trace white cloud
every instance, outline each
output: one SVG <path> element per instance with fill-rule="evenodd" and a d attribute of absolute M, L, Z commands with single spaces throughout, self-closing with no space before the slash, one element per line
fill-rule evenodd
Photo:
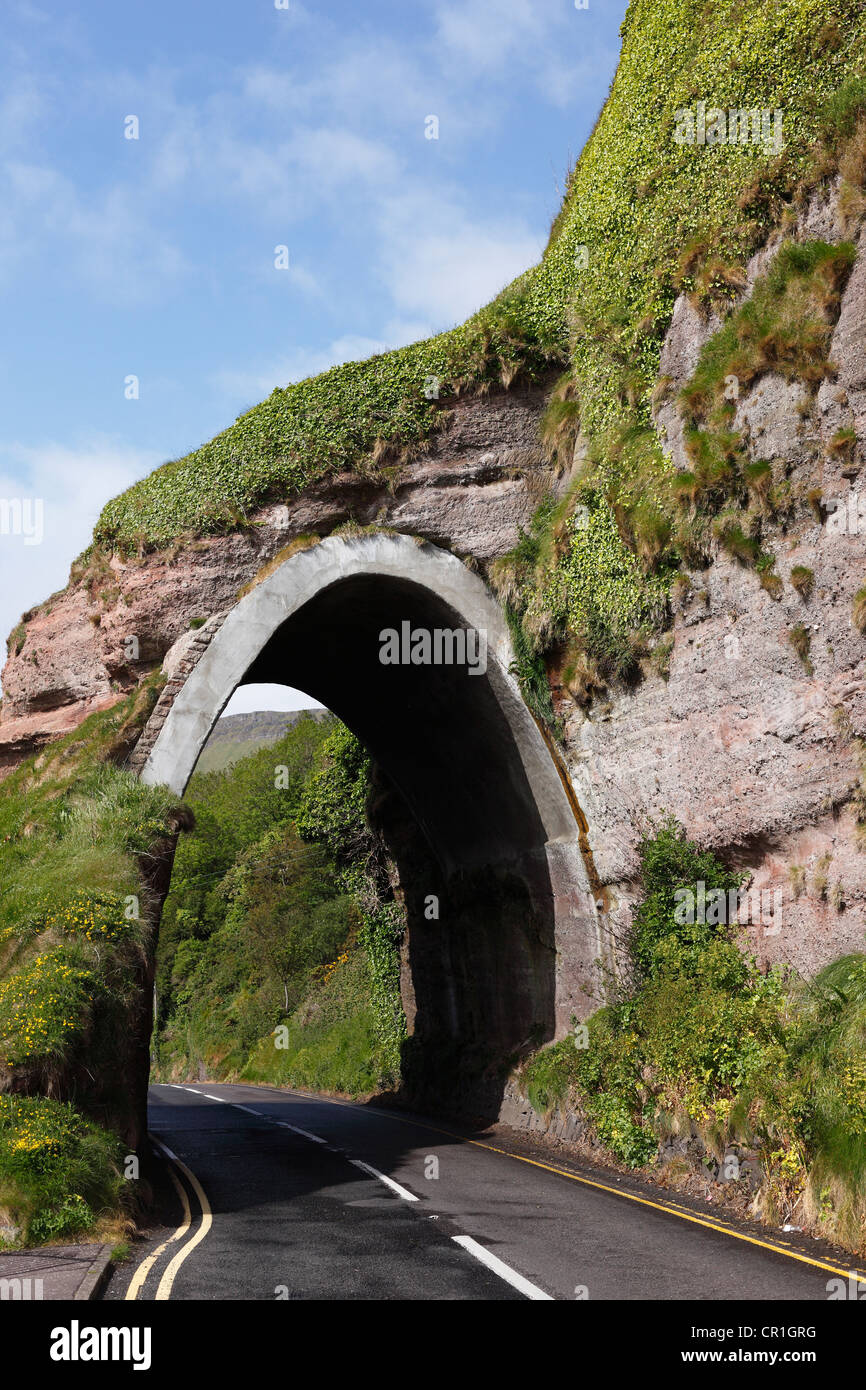
<path fill-rule="evenodd" d="M 437 39 L 448 51 L 449 55 L 477 68 L 488 70 L 501 68 L 511 56 L 523 54 L 543 41 L 549 32 L 554 15 L 552 7 L 545 7 L 536 0 L 497 0 L 494 7 L 486 0 L 460 0 L 459 4 L 447 3 L 439 5 L 436 11 Z"/>
<path fill-rule="evenodd" d="M 349 122 L 336 121 L 329 105 L 314 110 L 306 122 L 292 116 L 290 136 L 259 128 L 251 135 L 246 128 L 248 114 L 240 107 L 235 89 L 227 90 L 220 101 L 196 113 L 166 97 L 156 122 L 161 132 L 141 154 L 135 196 L 152 215 L 165 197 L 224 205 L 245 205 L 258 220 L 293 222 L 311 215 L 323 202 L 355 194 L 369 201 L 371 191 L 400 182 L 403 162 L 384 140 L 370 138 Z"/>
<path fill-rule="evenodd" d="M 383 338 L 388 348 L 395 348 L 417 342 L 430 336 L 438 331 L 441 325 L 428 319 L 395 316 L 389 319 L 385 324 L 383 330 Z"/>
<path fill-rule="evenodd" d="M 554 101 L 565 103 L 581 85 L 582 63 L 569 52 L 581 15 L 533 0 L 499 0 L 492 11 L 488 0 L 443 0 L 434 11 L 434 37 L 409 45 L 377 35 L 376 41 L 317 15 L 314 21 L 324 58 L 308 69 L 269 65 L 223 66 L 203 101 L 191 102 L 186 93 L 187 73 L 167 67 L 106 73 L 84 66 L 81 81 L 91 107 L 118 121 L 117 140 L 124 147 L 117 111 L 137 111 L 142 119 L 142 142 L 128 142 L 125 158 L 102 187 L 87 189 L 35 153 L 38 131 L 62 116 L 64 95 L 56 82 L 41 87 L 26 70 L 15 74 L 0 100 L 0 147 L 13 154 L 0 181 L 0 269 L 11 275 L 29 258 L 57 265 L 110 301 L 124 306 L 150 302 L 199 271 L 198 249 L 181 250 L 184 207 L 244 207 L 252 220 L 267 224 L 274 242 L 290 241 L 292 226 L 337 202 L 343 217 L 361 228 L 375 220 L 383 201 L 418 188 L 436 194 L 441 151 L 423 138 L 423 120 L 431 111 L 441 117 L 443 142 L 475 137 L 495 120 L 504 98 L 498 84 L 504 72 L 526 74 Z M 507 280 L 526 243 L 518 228 L 493 236 L 493 258 L 484 286 Z M 404 283 L 399 302 L 413 314 L 442 323 L 429 294 L 408 294 Z M 428 242 L 427 264 L 442 265 L 435 289 L 448 288 L 446 247 L 421 229 Z M 483 241 L 476 236 L 464 259 L 467 266 L 483 262 Z M 462 307 L 472 297 L 458 283 L 448 302 Z M 474 85 L 465 67 L 495 81 Z M 30 159 L 15 142 L 29 131 Z M 417 134 L 416 158 L 405 138 Z M 460 307 L 448 310 L 447 318 L 460 317 Z M 410 260 L 418 266 L 417 244 Z"/>
<path fill-rule="evenodd" d="M 354 37 L 350 49 L 316 65 L 315 70 L 303 73 L 286 72 L 285 68 L 259 64 L 246 68 L 241 79 L 244 102 L 260 105 L 284 117 L 288 111 L 314 117 L 326 111 L 332 119 L 337 114 L 345 121 L 359 121 L 374 112 L 391 120 L 408 118 L 417 111 L 420 95 L 430 82 L 432 67 L 392 42 L 365 43 Z"/>
<path fill-rule="evenodd" d="M 119 112 L 136 111 L 142 118 L 142 142 L 129 142 L 128 159 L 107 161 L 112 174 L 93 190 L 71 180 L 62 165 L 52 166 L 38 148 L 44 134 L 65 119 L 69 97 L 47 63 L 22 47 L 0 94 L 0 149 L 17 158 L 0 181 L 0 267 L 12 274 L 27 257 L 57 264 L 114 303 L 148 303 L 199 270 L 198 246 L 181 251 L 186 208 L 245 207 L 251 220 L 272 224 L 274 241 L 289 240 L 291 227 L 337 201 L 347 222 L 374 222 L 380 201 L 419 184 L 434 190 L 449 149 L 497 124 L 519 89 L 531 83 L 548 102 L 568 106 L 607 57 L 588 45 L 594 12 L 578 12 L 565 0 L 434 0 L 411 38 L 292 3 L 290 15 L 276 16 L 272 61 L 215 63 L 205 94 L 194 100 L 188 95 L 198 74 L 195 60 L 124 67 L 108 71 L 95 60 L 87 24 L 51 20 L 49 46 L 63 52 L 81 51 L 75 81 L 89 111 L 117 124 L 118 147 L 124 147 Z M 515 255 L 496 253 L 486 284 L 508 278 Z M 423 121 L 432 112 L 441 119 L 442 147 L 423 140 Z M 299 24 L 316 52 L 315 62 L 297 61 Z M 429 296 L 403 294 L 413 313 L 428 314 Z M 20 2 L 16 12 L 45 20 L 44 10 Z M 493 239 L 522 247 L 520 228 Z M 430 244 L 428 260 L 445 264 L 444 249 Z M 469 296 L 461 291 L 449 297 L 463 305 Z M 466 253 L 470 264 L 482 245 Z"/>
<path fill-rule="evenodd" d="M 593 17 L 591 11 L 577 11 L 569 0 L 541 3 L 537 0 L 497 0 L 494 8 L 488 0 L 443 0 L 436 9 L 437 42 L 452 70 L 475 73 L 489 78 L 507 76 L 514 83 L 523 68 L 544 99 L 564 109 L 585 86 L 594 84 L 600 69 L 617 64 L 617 50 L 603 50 L 596 40 L 589 48 L 589 36 Z"/>
<path fill-rule="evenodd" d="M 263 64 L 245 69 L 241 76 L 242 101 L 246 108 L 258 107 L 281 119 L 302 117 L 310 126 L 326 122 L 357 132 L 370 128 L 391 130 L 397 138 L 410 132 L 424 145 L 424 120 L 429 113 L 438 114 L 450 138 L 476 137 L 493 124 L 502 96 L 454 83 L 450 54 L 440 42 L 420 46 L 414 53 L 392 42 L 363 43 L 354 38 L 350 49 L 306 74 L 291 73 Z"/>
<path fill-rule="evenodd" d="M 34 135 L 38 122 L 43 118 L 46 106 L 45 89 L 48 79 L 41 85 L 29 74 L 21 74 L 9 80 L 0 98 L 0 147 L 6 156 L 17 148 L 26 147 Z"/>
<path fill-rule="evenodd" d="M 0 499 L 41 499 L 44 513 L 44 536 L 41 544 L 27 545 L 21 535 L 0 535 L 0 640 L 18 621 L 21 611 L 45 599 L 49 594 L 65 586 L 71 562 L 90 543 L 93 527 L 105 502 L 163 461 L 155 451 L 136 449 L 105 436 L 96 436 L 74 448 L 54 441 L 35 446 L 0 441 Z"/>
<path fill-rule="evenodd" d="M 273 684 L 247 684 L 237 688 L 222 713 L 221 718 L 236 714 L 261 711 L 287 711 L 326 708 L 312 697 L 304 692 L 291 687 Z"/>
<path fill-rule="evenodd" d="M 87 201 L 70 180 L 49 166 L 8 160 L 0 186 L 5 210 L 0 223 L 0 267 L 12 273 L 26 257 L 39 256 L 47 268 L 73 269 L 89 286 L 114 303 L 124 305 L 148 302 L 168 282 L 191 270 L 182 252 L 145 220 L 135 190 L 114 184 Z"/>
<path fill-rule="evenodd" d="M 318 123 L 325 112 L 329 120 L 357 129 L 386 125 L 394 130 L 415 125 L 421 139 L 423 118 L 431 110 L 438 111 L 449 97 L 453 100 L 455 121 L 477 130 L 480 122 L 479 91 L 463 89 L 453 81 L 452 56 L 437 37 L 425 37 L 420 24 L 410 43 L 403 38 L 390 38 L 380 29 L 372 39 L 355 27 L 329 25 L 322 12 L 316 16 L 318 59 L 308 70 L 287 70 L 287 65 L 274 66 L 265 61 L 247 66 L 240 77 L 243 107 L 258 106 L 282 119 L 299 115 Z"/>
<path fill-rule="evenodd" d="M 383 211 L 380 274 L 399 313 L 428 321 L 432 332 L 459 322 L 486 303 L 511 280 L 537 261 L 543 247 L 543 236 L 520 223 L 476 223 L 453 201 L 446 201 L 423 189 L 385 201 Z"/>
<path fill-rule="evenodd" d="M 349 183 L 364 183 L 379 186 L 398 181 L 402 171 L 401 161 L 380 141 L 374 141 L 364 137 L 347 127 L 318 127 L 300 131 L 290 142 L 289 152 L 295 165 L 312 175 L 318 187 L 331 190 Z"/>
<path fill-rule="evenodd" d="M 294 347 L 274 360 L 249 367 L 226 366 L 210 377 L 212 387 L 236 411 L 246 410 L 266 397 L 276 388 L 314 376 L 340 363 L 359 360 L 418 341 L 462 321 L 538 259 L 543 238 L 522 225 L 475 224 L 455 206 L 420 190 L 385 202 L 382 212 L 379 276 L 391 302 L 382 306 L 385 316 L 380 337 L 346 333 L 323 348 Z"/>

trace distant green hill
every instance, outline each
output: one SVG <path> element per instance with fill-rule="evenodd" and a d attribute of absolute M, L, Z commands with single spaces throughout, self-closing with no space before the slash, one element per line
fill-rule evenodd
<path fill-rule="evenodd" d="M 309 716 L 319 722 L 332 718 L 328 711 L 315 709 L 290 711 L 260 711 L 226 716 L 217 721 L 203 749 L 196 766 L 196 772 L 208 772 L 222 770 L 266 746 L 276 742 L 302 717 Z"/>

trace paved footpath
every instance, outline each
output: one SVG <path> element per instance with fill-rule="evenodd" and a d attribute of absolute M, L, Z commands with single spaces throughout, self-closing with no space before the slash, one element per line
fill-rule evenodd
<path fill-rule="evenodd" d="M 87 1301 L 99 1297 L 110 1272 L 110 1246 L 98 1244 L 50 1246 L 32 1250 L 0 1252 L 0 1301 Z"/>

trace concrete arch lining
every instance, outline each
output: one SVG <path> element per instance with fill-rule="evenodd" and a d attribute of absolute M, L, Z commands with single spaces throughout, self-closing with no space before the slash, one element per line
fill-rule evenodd
<path fill-rule="evenodd" d="M 576 842 L 578 825 L 551 755 L 510 671 L 513 652 L 505 616 L 479 577 L 448 552 L 406 537 L 380 534 L 357 538 L 330 538 L 289 558 L 236 603 L 178 693 L 143 768 L 142 781 L 166 784 L 179 795 L 184 791 L 206 739 L 229 698 L 281 627 L 319 596 L 348 580 L 367 577 L 413 584 L 426 590 L 455 615 L 457 624 L 486 632 L 487 668 L 485 679 L 509 728 L 548 841 Z"/>
<path fill-rule="evenodd" d="M 349 725 L 369 751 L 377 771 L 374 816 L 390 852 L 405 904 L 408 925 L 401 988 L 414 1042 L 422 1051 L 448 1038 L 461 1055 L 466 1046 L 509 1056 L 531 1037 L 563 1036 L 574 1016 L 585 1017 L 592 1004 L 605 947 L 576 807 L 567 778 L 526 705 L 510 668 L 515 657 L 505 615 L 479 576 L 448 552 L 405 536 L 376 534 L 353 538 L 329 538 L 286 559 L 237 602 L 211 636 L 182 685 L 174 676 L 153 716 L 153 739 L 141 776 L 183 794 L 209 732 L 234 691 L 244 680 L 274 682 L 307 690 Z M 459 665 L 382 665 L 379 633 L 404 619 L 416 628 L 461 627 L 486 632 L 486 671 L 475 675 Z M 444 905 L 440 920 L 427 921 L 423 903 L 432 892 Z"/>

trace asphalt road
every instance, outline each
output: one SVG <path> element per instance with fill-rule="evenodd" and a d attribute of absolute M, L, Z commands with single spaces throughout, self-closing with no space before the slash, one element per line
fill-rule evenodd
<path fill-rule="evenodd" d="M 800 1300 L 827 1301 L 827 1281 L 850 1268 L 844 1255 L 800 1238 L 740 1223 L 687 1200 L 603 1170 L 584 1168 L 546 1149 L 489 1135 L 463 1136 L 443 1122 L 266 1088 L 202 1083 L 186 1087 L 153 1086 L 150 1095 L 150 1132 L 178 1161 L 166 1160 L 174 1190 L 164 1226 L 114 1274 L 108 1299 L 171 1300 L 373 1299 L 378 1300 Z"/>

